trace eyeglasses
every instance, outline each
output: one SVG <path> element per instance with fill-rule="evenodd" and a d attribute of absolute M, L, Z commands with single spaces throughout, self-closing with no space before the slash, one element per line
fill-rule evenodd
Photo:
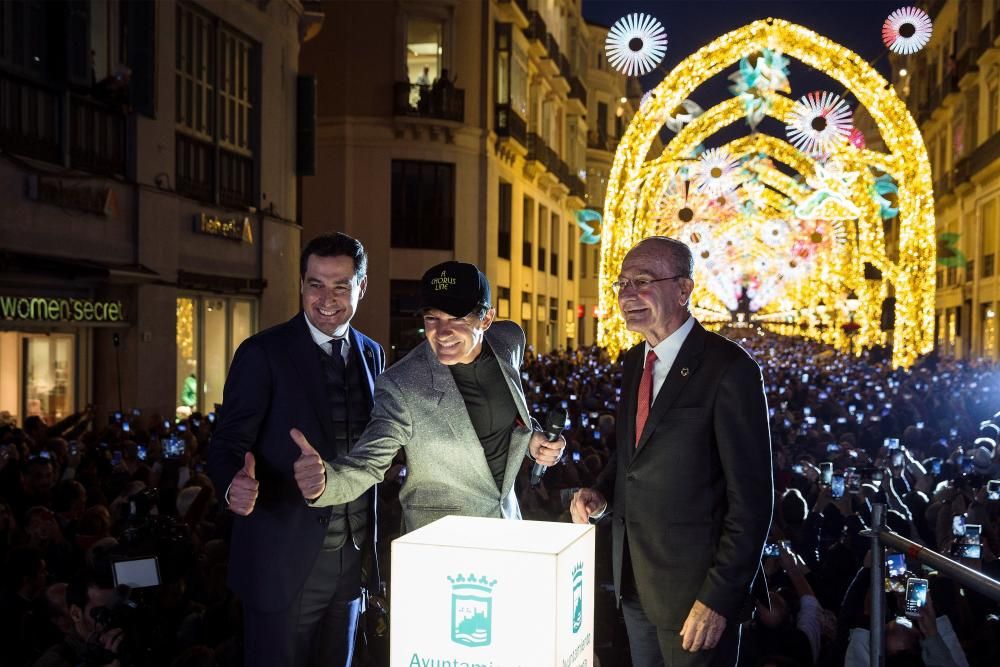
<path fill-rule="evenodd" d="M 619 294 L 629 287 L 633 287 L 638 291 L 643 290 L 651 284 L 663 281 L 671 281 L 680 278 L 687 278 L 687 274 L 680 274 L 670 277 L 654 279 L 647 279 L 643 278 L 631 279 L 622 278 L 611 283 L 612 290 L 616 295 Z"/>

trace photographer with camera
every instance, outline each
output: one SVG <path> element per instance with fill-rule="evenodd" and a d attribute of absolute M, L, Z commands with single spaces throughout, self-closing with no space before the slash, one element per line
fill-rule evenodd
<path fill-rule="evenodd" d="M 120 666 L 118 650 L 124 638 L 122 627 L 116 627 L 114 610 L 117 598 L 116 590 L 101 586 L 92 575 L 84 573 L 76 577 L 67 587 L 66 594 L 68 611 L 72 624 L 70 629 L 61 642 L 49 648 L 35 663 L 35 667 L 75 667 L 82 665 L 89 667 L 116 667 Z"/>

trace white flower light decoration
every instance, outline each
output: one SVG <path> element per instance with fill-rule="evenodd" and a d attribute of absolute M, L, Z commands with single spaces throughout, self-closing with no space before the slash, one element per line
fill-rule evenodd
<path fill-rule="evenodd" d="M 917 7 L 905 7 L 891 13 L 883 24 L 882 33 L 883 42 L 892 51 L 898 54 L 907 55 L 920 50 L 928 43 L 931 37 L 933 28 L 932 22 L 927 13 Z"/>
<path fill-rule="evenodd" d="M 786 119 L 786 133 L 793 145 L 801 151 L 814 155 L 828 152 L 839 142 L 845 142 L 849 138 L 852 126 L 850 109 L 846 102 L 837 95 L 827 92 L 814 91 L 803 97 L 793 106 Z"/>
<path fill-rule="evenodd" d="M 729 153 L 720 147 L 703 152 L 694 167 L 697 190 L 715 196 L 720 195 L 736 187 L 734 175 L 740 163 Z"/>
<path fill-rule="evenodd" d="M 665 29 L 656 18 L 641 13 L 627 15 L 618 20 L 609 31 L 605 44 L 607 61 L 617 70 L 628 76 L 640 76 L 649 72 L 662 61 L 668 42 Z"/>

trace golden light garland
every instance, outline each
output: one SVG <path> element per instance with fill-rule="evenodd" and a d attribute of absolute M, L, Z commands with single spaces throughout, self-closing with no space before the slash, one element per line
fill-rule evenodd
<path fill-rule="evenodd" d="M 779 138 L 756 132 L 723 147 L 735 156 L 745 158 L 756 153 L 786 164 L 812 184 L 833 184 L 832 196 L 809 199 L 818 192 L 766 164 L 754 166 L 753 219 L 756 224 L 793 205 L 797 213 L 817 217 L 814 247 L 820 252 L 808 276 L 791 283 L 755 316 L 770 329 L 820 339 L 843 349 L 893 343 L 893 366 L 908 366 L 933 347 L 935 227 L 931 172 L 923 139 L 913 118 L 888 82 L 859 55 L 810 30 L 778 18 L 755 22 L 720 37 L 679 63 L 660 83 L 626 129 L 615 156 L 606 194 L 600 270 L 600 310 L 607 315 L 599 322 L 597 341 L 614 355 L 639 339 L 625 328 L 610 287 L 629 248 L 662 227 L 657 203 L 679 168 L 693 163 L 696 148 L 721 129 L 745 118 L 745 109 L 738 97 L 728 99 L 693 119 L 665 146 L 661 155 L 647 161 L 648 153 L 670 110 L 677 109 L 701 84 L 748 55 L 770 48 L 792 57 L 842 83 L 867 110 L 887 147 L 886 154 L 845 144 L 834 150 L 823 165 Z M 899 247 L 896 262 L 886 255 L 880 207 L 870 195 L 875 172 L 888 174 L 897 184 Z M 721 320 L 728 314 L 725 304 L 697 281 L 692 303 L 698 316 Z M 883 300 L 892 292 L 895 296 L 895 328 L 891 342 L 879 327 Z M 767 113 L 782 121 L 795 100 L 774 92 Z M 849 331 L 845 295 L 852 289 L 861 302 L 853 317 L 858 331 Z M 747 248 L 746 257 L 760 263 L 768 260 L 767 251 Z M 882 280 L 865 279 L 866 262 L 882 273 Z M 723 224 L 717 233 L 728 233 Z"/>

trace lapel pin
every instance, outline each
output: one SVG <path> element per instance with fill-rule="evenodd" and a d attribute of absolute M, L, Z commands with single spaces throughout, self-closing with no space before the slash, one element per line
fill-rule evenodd
<path fill-rule="evenodd" d="M 690 371 L 687 367 L 685 367 L 681 369 L 680 373 L 682 377 L 686 377 L 688 376 Z"/>

